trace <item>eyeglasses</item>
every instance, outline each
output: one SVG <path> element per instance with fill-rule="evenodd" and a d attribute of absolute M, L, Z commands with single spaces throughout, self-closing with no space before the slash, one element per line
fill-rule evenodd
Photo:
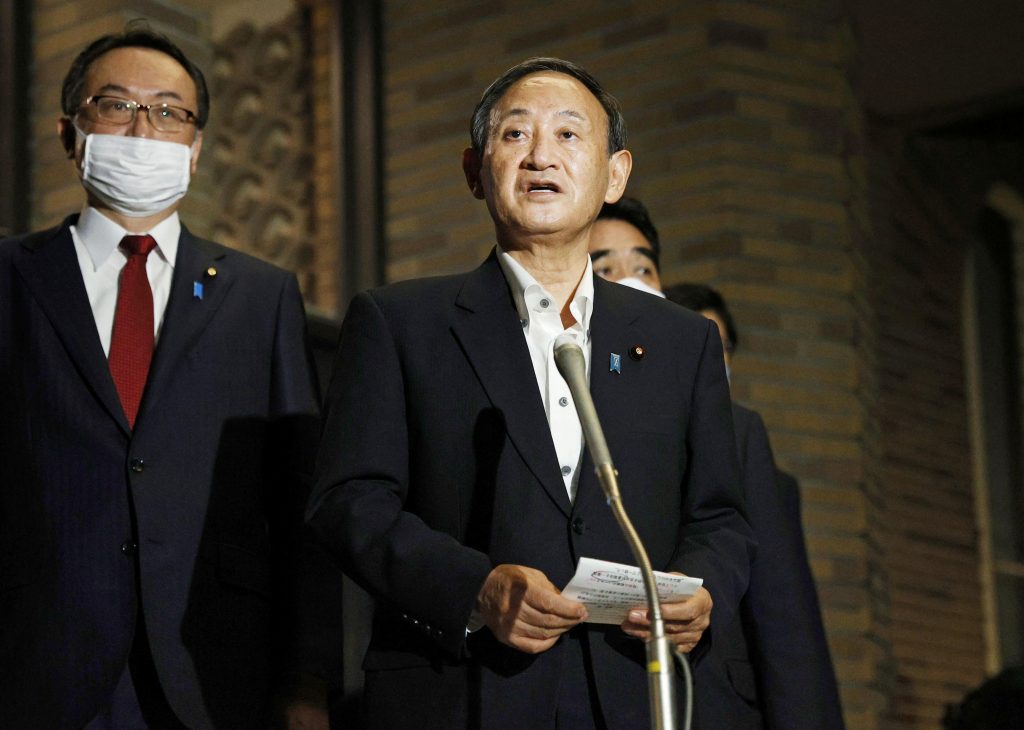
<path fill-rule="evenodd" d="M 165 104 L 141 104 L 135 101 L 112 96 L 100 96 L 87 97 L 82 106 L 95 108 L 96 119 L 104 123 L 121 126 L 132 124 L 139 110 L 144 110 L 151 125 L 158 131 L 171 134 L 183 132 L 187 127 L 196 124 L 196 117 L 193 112 L 184 108 Z"/>

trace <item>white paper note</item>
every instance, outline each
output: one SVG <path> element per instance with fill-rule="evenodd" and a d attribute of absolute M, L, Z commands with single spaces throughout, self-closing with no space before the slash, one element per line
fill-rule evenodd
<path fill-rule="evenodd" d="M 588 623 L 621 624 L 631 608 L 646 607 L 646 598 L 641 573 L 638 567 L 584 557 L 579 560 L 576 573 L 562 592 L 564 596 L 582 603 L 588 608 Z M 680 601 L 694 594 L 702 584 L 703 579 L 654 571 L 659 597 L 665 603 Z"/>

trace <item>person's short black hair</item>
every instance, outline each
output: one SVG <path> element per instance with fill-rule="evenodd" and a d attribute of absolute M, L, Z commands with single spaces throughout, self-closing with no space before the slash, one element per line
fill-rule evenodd
<path fill-rule="evenodd" d="M 650 245 L 653 253 L 652 258 L 656 269 L 660 269 L 660 241 L 658 231 L 651 221 L 646 207 L 637 199 L 625 196 L 615 203 L 604 203 L 598 215 L 596 220 L 607 219 L 620 220 L 630 224 L 641 232 Z"/>
<path fill-rule="evenodd" d="M 948 707 L 942 726 L 947 730 L 993 730 L 997 728 L 1024 728 L 1024 666 L 1007 668 L 967 694 L 961 703 Z"/>
<path fill-rule="evenodd" d="M 547 57 L 534 57 L 526 60 L 509 69 L 488 86 L 475 108 L 471 118 L 470 133 L 473 150 L 479 154 L 483 154 L 491 122 L 491 113 L 494 107 L 510 87 L 520 79 L 531 74 L 543 72 L 557 72 L 573 77 L 585 86 L 597 99 L 607 114 L 608 122 L 608 147 L 609 155 L 626 148 L 626 125 L 618 103 L 587 70 L 576 64 L 562 59 Z"/>
<path fill-rule="evenodd" d="M 104 35 L 96 39 L 75 58 L 63 82 L 61 100 L 62 112 L 72 119 L 81 106 L 86 73 L 89 66 L 102 55 L 117 48 L 134 47 L 148 48 L 162 52 L 177 61 L 187 72 L 195 84 L 197 97 L 196 125 L 199 130 L 205 126 L 209 112 L 209 93 L 203 73 L 184 53 L 180 48 L 164 35 L 151 29 L 143 22 L 131 21 L 121 33 Z"/>
<path fill-rule="evenodd" d="M 738 335 L 733 320 L 723 297 L 715 290 L 707 285 L 691 283 L 681 283 L 667 287 L 663 291 L 667 299 L 693 311 L 713 311 L 722 321 L 725 326 L 727 336 L 733 352 L 738 345 Z"/>

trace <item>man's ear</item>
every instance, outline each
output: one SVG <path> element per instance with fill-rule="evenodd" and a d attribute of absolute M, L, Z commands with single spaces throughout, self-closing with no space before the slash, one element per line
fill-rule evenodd
<path fill-rule="evenodd" d="M 484 199 L 484 192 L 480 177 L 481 166 L 482 164 L 479 154 L 472 148 L 466 148 L 462 154 L 462 165 L 467 184 L 475 198 L 482 200 Z"/>
<path fill-rule="evenodd" d="M 620 150 L 612 155 L 609 162 L 609 182 L 604 200 L 608 203 L 614 203 L 618 201 L 625 191 L 632 167 L 632 160 L 631 153 L 627 150 Z"/>
<path fill-rule="evenodd" d="M 202 130 L 197 130 L 192 146 L 190 165 L 190 175 L 193 176 L 195 175 L 203 141 L 203 134 Z"/>
<path fill-rule="evenodd" d="M 75 147 L 77 139 L 76 131 L 72 120 L 66 117 L 61 117 L 57 123 L 57 132 L 64 150 L 68 159 L 73 159 L 75 155 Z"/>

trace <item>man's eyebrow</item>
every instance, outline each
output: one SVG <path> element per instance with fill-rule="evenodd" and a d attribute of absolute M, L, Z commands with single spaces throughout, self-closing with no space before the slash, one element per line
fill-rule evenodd
<path fill-rule="evenodd" d="M 500 123 L 511 117 L 524 117 L 529 115 L 529 110 L 522 108 L 514 108 L 508 110 L 501 115 L 495 118 L 495 123 Z"/>
<path fill-rule="evenodd" d="M 108 83 L 103 85 L 94 96 L 104 95 L 107 92 L 115 92 L 126 95 L 132 94 L 128 89 L 117 84 Z M 167 90 L 157 92 L 154 96 L 161 98 L 169 98 L 181 101 L 183 100 L 179 94 L 173 91 Z"/>
<path fill-rule="evenodd" d="M 524 108 L 514 108 L 508 110 L 495 120 L 497 124 L 511 117 L 524 117 L 528 116 L 532 113 Z M 581 122 L 586 122 L 587 120 L 585 116 L 574 110 L 570 109 L 559 111 L 555 116 L 565 116 Z"/>
<path fill-rule="evenodd" d="M 634 252 L 642 255 L 648 258 L 653 262 L 656 262 L 654 251 L 650 248 L 637 246 L 627 250 L 629 252 Z M 612 253 L 612 249 L 600 249 L 590 252 L 591 260 L 594 261 L 602 257 Z"/>
<path fill-rule="evenodd" d="M 656 258 L 653 249 L 645 247 L 633 247 L 632 251 L 640 254 L 650 259 L 651 261 L 656 263 Z"/>
<path fill-rule="evenodd" d="M 102 95 L 105 92 L 118 92 L 124 94 L 129 94 L 129 92 L 126 88 L 116 84 L 109 84 L 109 83 L 102 86 L 94 96 Z"/>

